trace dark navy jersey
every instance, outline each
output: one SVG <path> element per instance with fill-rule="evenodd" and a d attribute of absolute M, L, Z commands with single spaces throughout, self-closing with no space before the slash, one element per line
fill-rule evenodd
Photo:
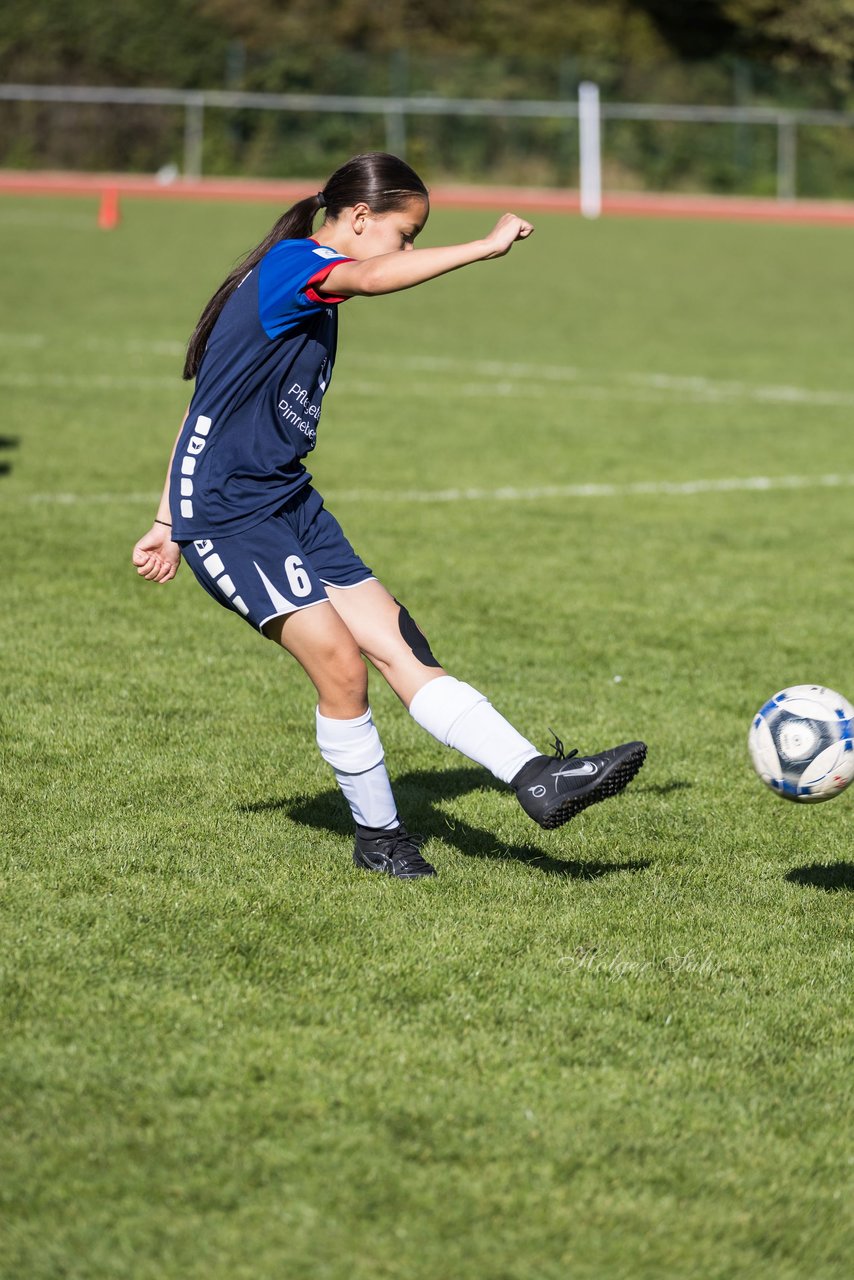
<path fill-rule="evenodd" d="M 200 366 L 188 416 L 177 445 L 169 483 L 174 539 L 181 541 L 238 533 L 269 517 L 311 480 L 302 460 L 315 446 L 322 400 L 331 378 L 337 339 L 337 304 L 345 299 L 320 297 L 315 290 L 333 268 L 349 258 L 310 239 L 281 241 L 249 272 L 225 304 L 211 332 Z"/>

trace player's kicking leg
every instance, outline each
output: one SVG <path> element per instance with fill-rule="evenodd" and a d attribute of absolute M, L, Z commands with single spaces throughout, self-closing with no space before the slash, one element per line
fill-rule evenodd
<path fill-rule="evenodd" d="M 561 825 L 587 807 L 617 794 L 630 782 L 642 765 L 647 751 L 643 742 L 628 743 L 590 757 L 565 756 L 559 743 L 555 756 L 544 756 L 493 708 L 481 692 L 447 674 L 435 659 L 423 634 L 405 609 L 374 579 L 346 591 L 327 586 L 329 598 L 362 652 L 376 666 L 410 711 L 414 719 L 435 737 L 490 770 L 494 776 L 512 786 L 525 812 L 547 830 Z"/>
<path fill-rule="evenodd" d="M 586 808 L 621 792 L 634 777 L 643 765 L 648 749 L 642 741 L 630 742 L 587 757 L 580 756 L 576 750 L 565 755 L 561 740 L 555 740 L 555 755 L 540 755 L 526 764 L 512 782 L 517 797 L 524 811 L 543 828 L 552 829 L 562 825 Z"/>

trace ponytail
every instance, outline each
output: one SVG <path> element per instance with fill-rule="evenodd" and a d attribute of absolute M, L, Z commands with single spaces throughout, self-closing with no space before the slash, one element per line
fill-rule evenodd
<path fill-rule="evenodd" d="M 355 157 L 335 171 L 321 191 L 296 203 L 281 216 L 261 243 L 240 260 L 206 305 L 189 340 L 182 378 L 189 380 L 195 378 L 211 332 L 226 302 L 244 278 L 276 244 L 288 239 L 304 239 L 311 236 L 315 215 L 325 208 L 327 220 L 334 221 L 344 209 L 365 202 L 374 214 L 402 208 L 414 197 L 428 198 L 427 188 L 415 172 L 402 159 L 386 153 L 369 153 Z"/>
<path fill-rule="evenodd" d="M 263 241 L 243 257 L 233 269 L 206 305 L 188 343 L 183 375 L 184 380 L 193 379 L 196 375 L 212 329 L 226 302 L 241 281 L 261 260 L 272 247 L 283 240 L 305 238 L 310 236 L 315 216 L 321 207 L 317 196 L 311 196 L 296 203 L 279 218 Z"/>

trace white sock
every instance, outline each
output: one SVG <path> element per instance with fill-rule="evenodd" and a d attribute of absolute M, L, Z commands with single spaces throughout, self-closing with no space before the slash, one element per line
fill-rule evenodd
<path fill-rule="evenodd" d="M 416 722 L 444 744 L 452 747 L 488 769 L 500 780 L 509 783 L 527 762 L 541 753 L 500 715 L 483 695 L 469 685 L 445 675 L 429 681 L 414 695 L 409 710 Z"/>
<path fill-rule="evenodd" d="M 333 769 L 337 783 L 347 801 L 357 825 L 380 830 L 394 829 L 400 824 L 384 760 L 383 748 L 369 708 L 365 714 L 354 719 L 340 720 L 324 717 L 318 710 L 316 714 L 318 747 L 324 759 Z"/>

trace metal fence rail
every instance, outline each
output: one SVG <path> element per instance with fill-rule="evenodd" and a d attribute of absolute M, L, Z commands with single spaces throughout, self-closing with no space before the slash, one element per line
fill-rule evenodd
<path fill-rule="evenodd" d="M 384 120 L 387 149 L 404 156 L 407 148 L 407 118 L 415 116 L 478 117 L 508 119 L 577 120 L 580 111 L 577 100 L 528 100 L 449 98 L 434 96 L 367 96 L 240 92 L 223 90 L 131 89 L 108 87 L 59 86 L 0 84 L 0 101 L 179 107 L 184 110 L 183 172 L 189 179 L 202 176 L 205 111 L 213 108 L 289 112 L 381 116 Z M 792 199 L 797 191 L 797 131 L 800 126 L 854 127 L 854 112 L 738 106 L 732 107 L 604 102 L 600 104 L 601 121 L 642 121 L 666 123 L 698 123 L 769 126 L 777 132 L 777 198 Z"/>

